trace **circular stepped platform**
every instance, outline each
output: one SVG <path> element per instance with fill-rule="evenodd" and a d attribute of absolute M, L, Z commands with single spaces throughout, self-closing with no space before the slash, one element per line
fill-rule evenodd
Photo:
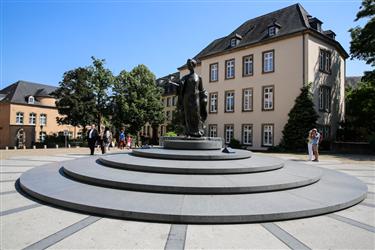
<path fill-rule="evenodd" d="M 157 159 L 139 157 L 133 154 L 114 154 L 98 158 L 98 161 L 104 165 L 117 168 L 135 171 L 177 174 L 225 174 L 248 173 L 275 170 L 283 167 L 284 163 L 282 160 L 276 158 L 265 156 L 260 157 L 256 155 L 254 155 L 250 158 L 241 159 L 233 161 L 223 161 L 217 160 L 213 161 L 179 160 Z"/>
<path fill-rule="evenodd" d="M 170 149 L 166 149 L 159 147 L 154 147 L 146 149 L 133 149 L 133 154 L 140 157 L 154 158 L 158 159 L 181 160 L 197 160 L 201 161 L 214 160 L 236 160 L 241 159 L 250 158 L 252 154 L 250 151 L 236 149 L 234 153 L 223 153 L 222 149 L 214 150 L 188 150 Z"/>
<path fill-rule="evenodd" d="M 367 188 L 365 184 L 358 179 L 342 173 L 326 169 L 319 169 L 323 172 L 321 179 L 316 183 L 306 186 L 282 191 L 244 194 L 199 195 L 195 194 L 177 194 L 145 192 L 115 189 L 86 184 L 65 177 L 61 172 L 61 163 L 54 163 L 34 168 L 21 175 L 20 180 L 21 188 L 29 194 L 43 201 L 71 209 L 98 214 L 102 216 L 112 216 L 121 218 L 174 223 L 238 223 L 272 221 L 299 218 L 332 212 L 349 207 L 363 200 L 366 196 Z M 298 164 L 301 169 L 306 168 L 304 164 Z"/>
<path fill-rule="evenodd" d="M 197 174 L 191 175 L 177 174 L 151 173 L 110 168 L 104 166 L 97 163 L 95 158 L 87 158 L 74 161 L 67 162 L 62 165 L 65 174 L 76 180 L 90 184 L 114 188 L 150 192 L 172 193 L 193 194 L 229 194 L 276 191 L 304 186 L 317 182 L 321 176 L 321 170 L 314 167 L 308 166 L 301 168 L 298 164 L 291 162 L 281 169 L 277 171 L 271 171 L 255 173 L 239 174 L 221 174 L 201 175 Z M 177 166 L 180 163 L 173 161 Z M 189 163 L 194 165 L 194 162 Z"/>

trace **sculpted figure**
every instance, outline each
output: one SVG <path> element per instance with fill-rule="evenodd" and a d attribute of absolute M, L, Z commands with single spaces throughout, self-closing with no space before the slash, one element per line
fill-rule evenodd
<path fill-rule="evenodd" d="M 200 137 L 204 135 L 204 122 L 207 118 L 207 92 L 203 88 L 202 80 L 200 76 L 196 72 L 195 74 L 196 61 L 192 59 L 187 59 L 187 66 L 190 72 L 186 75 L 181 78 L 177 83 L 170 80 L 168 82 L 177 86 L 178 101 L 177 106 L 177 110 L 180 114 L 185 131 L 186 136 L 196 137 Z"/>

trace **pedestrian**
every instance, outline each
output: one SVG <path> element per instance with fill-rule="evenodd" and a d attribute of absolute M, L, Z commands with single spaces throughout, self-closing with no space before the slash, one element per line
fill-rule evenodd
<path fill-rule="evenodd" d="M 121 129 L 119 136 L 119 148 L 122 149 L 126 146 L 126 140 L 125 133 L 124 129 Z"/>
<path fill-rule="evenodd" d="M 107 152 L 109 150 L 109 146 L 112 139 L 111 138 L 111 133 L 108 127 L 105 127 L 103 134 L 103 143 L 102 152 L 103 154 Z"/>
<path fill-rule="evenodd" d="M 127 137 L 126 143 L 128 143 L 126 145 L 127 149 L 131 149 L 132 145 L 132 138 L 129 134 Z"/>
<path fill-rule="evenodd" d="M 89 130 L 87 135 L 88 145 L 90 149 L 90 155 L 94 155 L 95 146 L 97 142 L 98 138 L 98 132 L 95 127 L 95 124 L 92 124 L 90 130 Z"/>
<path fill-rule="evenodd" d="M 313 134 L 312 136 L 313 132 L 311 129 L 308 133 L 307 143 L 308 149 L 308 160 L 311 161 L 313 160 L 313 152 L 312 148 Z"/>
<path fill-rule="evenodd" d="M 320 134 L 315 127 L 312 131 L 313 140 L 312 141 L 312 146 L 313 154 L 315 158 L 314 160 L 311 161 L 318 162 L 319 160 L 319 154 L 318 150 L 320 139 Z"/>

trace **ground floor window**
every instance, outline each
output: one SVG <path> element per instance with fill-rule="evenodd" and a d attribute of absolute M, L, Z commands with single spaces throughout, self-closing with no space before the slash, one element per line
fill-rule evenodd
<path fill-rule="evenodd" d="M 39 140 L 40 142 L 44 142 L 46 138 L 46 134 L 47 136 L 46 132 L 41 131 L 39 134 Z"/>
<path fill-rule="evenodd" d="M 210 124 L 209 127 L 209 137 L 217 137 L 217 125 L 215 124 Z"/>
<path fill-rule="evenodd" d="M 262 145 L 265 146 L 273 146 L 273 137 L 274 125 L 272 124 L 263 124 L 262 127 Z"/>
<path fill-rule="evenodd" d="M 225 143 L 228 144 L 230 143 L 233 138 L 234 134 L 234 125 L 232 124 L 229 124 L 225 125 L 225 132 L 224 130 L 225 138 Z"/>
<path fill-rule="evenodd" d="M 252 128 L 252 124 L 243 124 L 242 129 L 242 143 L 246 145 L 252 145 L 252 130 L 253 132 Z"/>

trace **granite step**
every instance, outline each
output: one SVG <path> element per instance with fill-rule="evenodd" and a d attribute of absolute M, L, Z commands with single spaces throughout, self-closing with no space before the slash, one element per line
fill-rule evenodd
<path fill-rule="evenodd" d="M 284 161 L 277 158 L 265 156 L 258 156 L 257 154 L 253 154 L 250 158 L 241 159 L 230 161 L 215 160 L 209 161 L 186 160 L 166 159 L 155 159 L 142 157 L 129 153 L 125 153 L 121 154 L 116 154 L 100 157 L 98 161 L 107 166 L 129 170 L 147 172 L 178 174 L 225 174 L 250 173 L 275 170 L 284 167 Z"/>
<path fill-rule="evenodd" d="M 246 193 L 275 191 L 300 187 L 317 182 L 321 176 L 321 170 L 313 166 L 304 165 L 290 162 L 284 167 L 278 170 L 254 173 L 236 174 L 219 174 L 203 175 L 195 174 L 191 175 L 187 174 L 172 174 L 143 172 L 112 168 L 106 167 L 97 163 L 95 158 L 87 158 L 61 163 L 64 173 L 75 180 L 99 186 L 104 186 L 113 188 L 149 192 L 171 193 L 194 194 L 227 194 Z"/>
<path fill-rule="evenodd" d="M 68 209 L 109 217 L 173 223 L 239 223 L 273 221 L 300 218 L 334 212 L 352 206 L 366 198 L 367 186 L 355 177 L 335 171 L 321 168 L 322 174 L 320 181 L 308 186 L 280 191 L 272 192 L 241 194 L 204 195 L 190 194 L 179 194 L 144 192 L 115 189 L 82 183 L 65 177 L 61 170 L 61 164 L 53 163 L 43 166 L 34 168 L 21 175 L 20 184 L 23 191 L 36 198 L 48 203 Z"/>

